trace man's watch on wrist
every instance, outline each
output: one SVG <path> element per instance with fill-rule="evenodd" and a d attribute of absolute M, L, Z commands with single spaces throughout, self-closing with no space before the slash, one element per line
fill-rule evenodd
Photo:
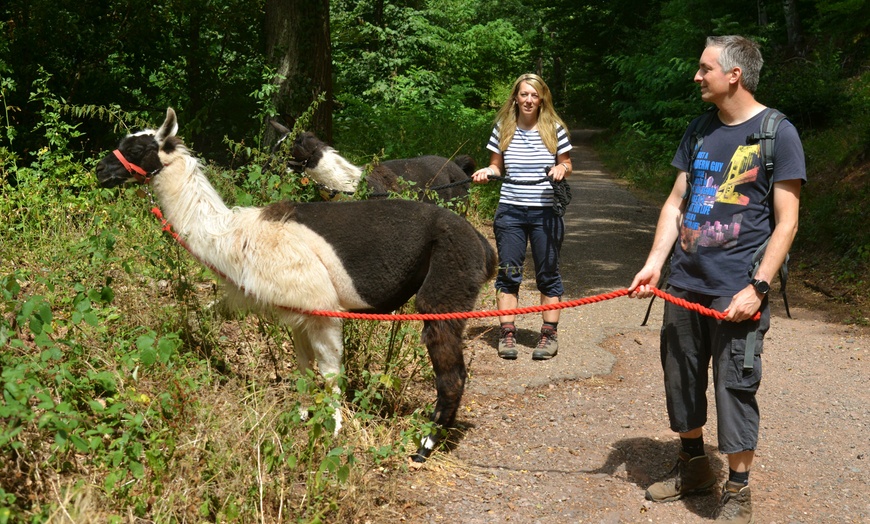
<path fill-rule="evenodd" d="M 770 290 L 770 285 L 767 281 L 757 279 L 753 279 L 750 283 L 755 289 L 759 293 L 763 295 L 767 295 Z"/>

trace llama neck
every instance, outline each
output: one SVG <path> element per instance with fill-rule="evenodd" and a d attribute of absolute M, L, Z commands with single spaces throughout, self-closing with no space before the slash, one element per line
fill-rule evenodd
<path fill-rule="evenodd" d="M 354 192 L 358 184 L 362 174 L 362 170 L 353 165 L 340 155 L 335 149 L 327 147 L 323 151 L 323 155 L 317 164 L 313 169 L 306 169 L 306 173 L 319 183 L 330 189 L 340 191 Z"/>
<path fill-rule="evenodd" d="M 154 189 L 164 214 L 171 225 L 191 246 L 195 251 L 202 252 L 206 247 L 202 243 L 209 243 L 211 238 L 223 234 L 226 230 L 232 213 L 202 172 L 199 161 L 188 154 L 177 154 L 165 155 L 161 152 L 161 159 L 166 167 L 154 178 Z"/>

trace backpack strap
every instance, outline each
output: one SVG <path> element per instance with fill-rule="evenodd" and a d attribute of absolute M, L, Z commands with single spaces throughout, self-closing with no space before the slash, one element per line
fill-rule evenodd
<path fill-rule="evenodd" d="M 764 198 L 772 198 L 773 180 L 775 160 L 775 144 L 776 134 L 780 125 L 787 117 L 781 112 L 772 108 L 767 108 L 758 133 L 747 136 L 747 144 L 760 143 L 760 159 L 767 177 L 768 185 Z M 788 318 L 791 318 L 786 291 L 788 275 L 788 262 L 789 258 L 788 253 L 779 271 L 781 287 L 781 293 Z M 769 240 L 761 245 L 753 256 L 752 263 L 752 272 L 750 276 L 754 278 L 754 274 L 763 256 Z"/>
<path fill-rule="evenodd" d="M 747 144 L 760 143 L 760 158 L 761 162 L 764 167 L 768 182 L 768 188 L 764 198 L 768 198 L 772 194 L 773 181 L 774 157 L 776 133 L 781 123 L 788 118 L 784 114 L 777 110 L 772 108 L 767 108 L 761 124 L 759 132 L 747 136 Z"/>

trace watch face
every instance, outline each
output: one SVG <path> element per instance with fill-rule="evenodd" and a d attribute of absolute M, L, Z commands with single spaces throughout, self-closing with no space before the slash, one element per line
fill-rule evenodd
<path fill-rule="evenodd" d="M 770 291 L 770 286 L 767 282 L 759 280 L 754 280 L 752 283 L 753 285 L 759 293 L 766 294 Z"/>

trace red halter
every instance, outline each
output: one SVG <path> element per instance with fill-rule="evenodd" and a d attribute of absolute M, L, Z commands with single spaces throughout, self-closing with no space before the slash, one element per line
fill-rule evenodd
<path fill-rule="evenodd" d="M 127 171 L 132 174 L 137 181 L 143 184 L 148 184 L 150 180 L 149 174 L 142 168 L 129 162 L 117 148 L 113 153 Z"/>

